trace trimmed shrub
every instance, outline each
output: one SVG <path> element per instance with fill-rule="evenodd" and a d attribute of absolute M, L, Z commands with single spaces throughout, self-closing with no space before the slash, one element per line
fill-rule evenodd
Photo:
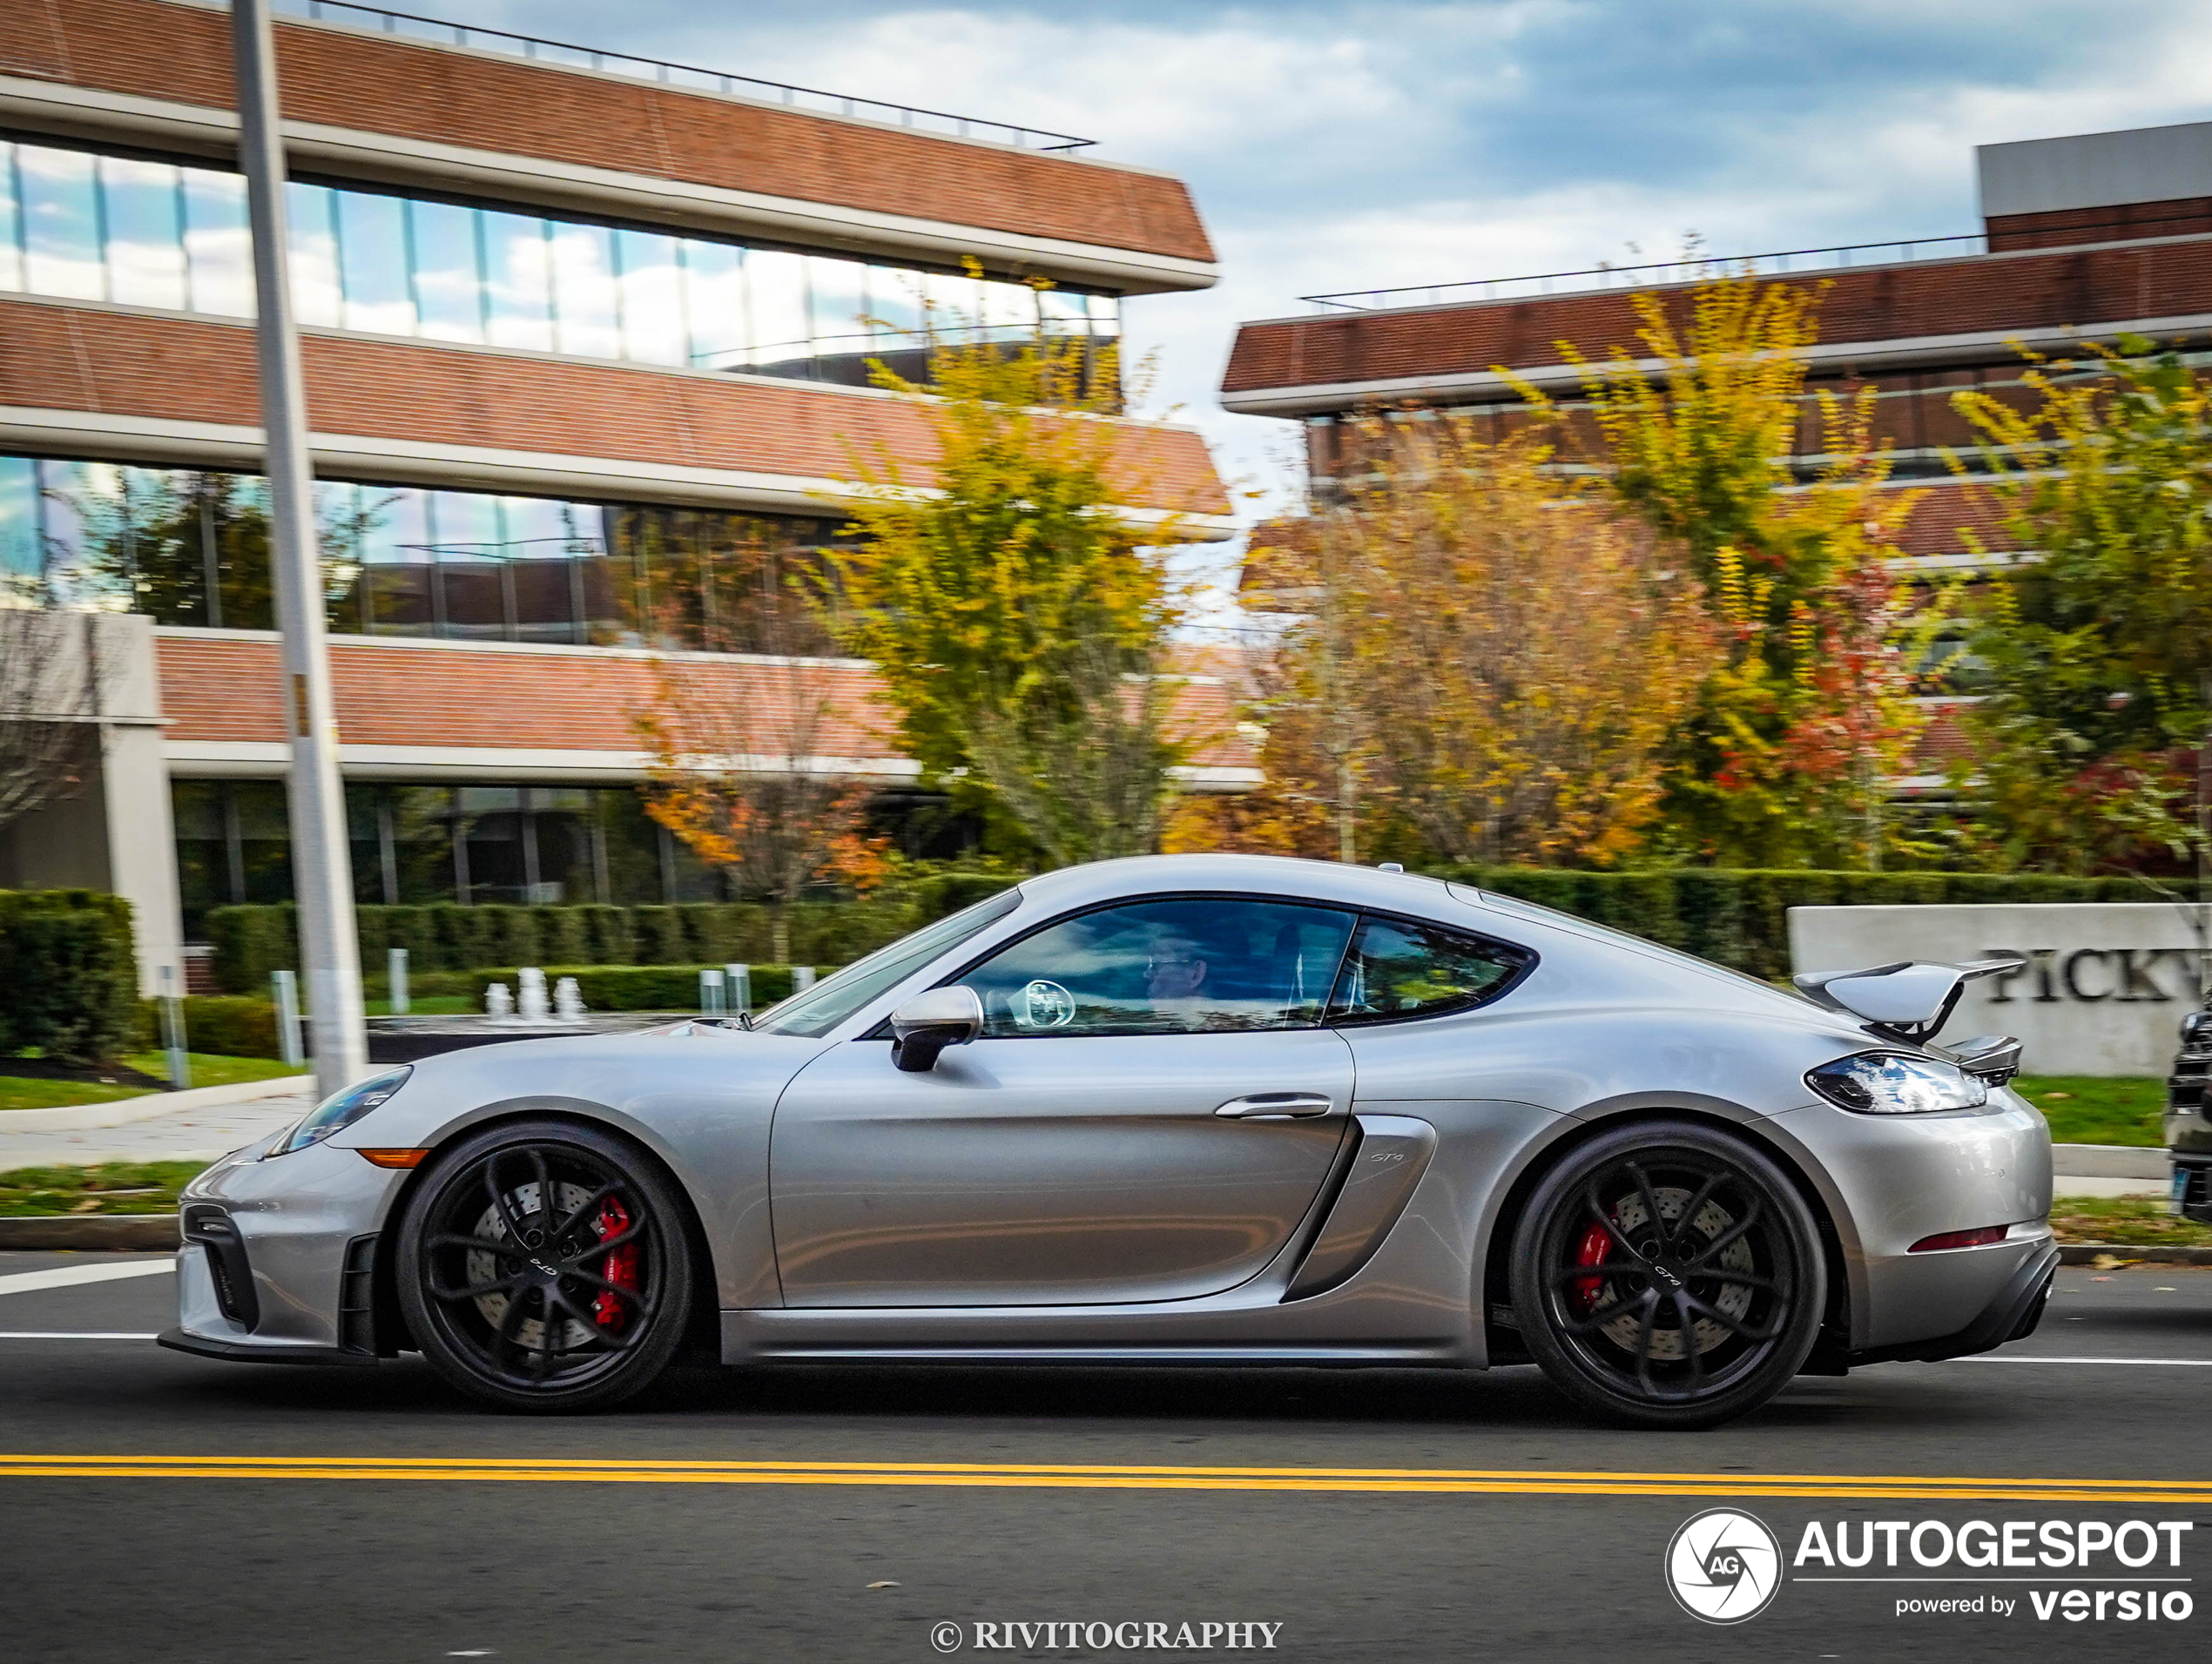
<path fill-rule="evenodd" d="M 1703 869 L 1615 872 L 1460 866 L 1432 869 L 1433 873 L 1615 927 L 1764 978 L 1788 971 L 1787 913 L 1792 906 L 1821 905 L 1909 905 L 2148 901 L 2154 894 L 2134 880 L 2057 876 Z M 773 953 L 770 908 L 758 901 L 626 906 L 428 906 L 355 909 L 365 982 L 382 990 L 387 947 L 407 947 L 417 992 L 432 992 L 423 977 L 493 964 L 660 968 L 769 960 Z M 1008 887 L 1009 880 L 995 873 L 937 873 L 901 888 L 895 898 L 803 901 L 790 907 L 792 954 L 803 962 L 844 965 L 902 935 Z M 270 970 L 298 965 L 293 913 L 289 905 L 217 908 L 207 916 L 218 985 L 235 994 L 266 995 Z M 671 1009 L 692 1008 L 696 987 Z"/>
<path fill-rule="evenodd" d="M 63 1061 L 88 1063 L 108 1061 L 127 1048 L 138 1033 L 138 978 L 129 905 L 119 897 L 86 890 L 0 892 L 0 1056 L 35 1048 Z"/>
<path fill-rule="evenodd" d="M 295 910 L 292 903 L 226 906 L 214 909 L 206 915 L 206 929 L 212 949 L 212 967 L 218 986 L 233 994 L 259 994 L 268 988 L 270 972 L 280 968 L 297 968 L 299 963 Z"/>

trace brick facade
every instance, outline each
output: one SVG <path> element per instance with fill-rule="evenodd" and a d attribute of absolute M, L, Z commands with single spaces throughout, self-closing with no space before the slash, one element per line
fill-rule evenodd
<path fill-rule="evenodd" d="M 1821 286 L 1820 342 L 1827 347 L 1863 342 L 1871 347 L 1930 337 L 1994 335 L 2212 313 L 2212 237 L 2040 253 L 2031 253 L 1807 274 L 1804 281 Z M 1634 345 L 1640 323 L 1628 291 L 1595 293 L 1256 322 L 1240 327 L 1222 385 L 1224 393 L 1489 373 L 1501 365 L 1526 370 L 1566 364 L 1561 340 L 1591 357 L 1602 357 L 1616 343 Z M 1656 290 L 1679 307 L 1687 289 Z"/>
<path fill-rule="evenodd" d="M 275 25 L 283 109 L 287 119 L 856 209 L 1209 262 L 1215 253 L 1186 189 L 1179 181 L 1150 173 L 824 118 L 614 76 L 588 76 L 491 54 L 280 21 Z M 233 106 L 227 17 L 223 11 L 160 0 L 0 0 L 0 71 L 166 101 L 225 109 Z"/>
<path fill-rule="evenodd" d="M 621 461 L 651 466 L 738 470 L 806 481 L 853 477 L 854 457 L 893 456 L 925 484 L 934 447 L 924 408 L 914 401 L 792 382 L 783 383 L 406 341 L 311 333 L 302 341 L 311 426 L 317 433 Z M 212 424 L 259 424 L 253 330 L 239 324 L 21 299 L 0 300 L 0 404 Z M 1134 506 L 1211 515 L 1228 512 L 1227 496 L 1197 434 L 1134 422 L 1123 424 L 1122 477 Z"/>
<path fill-rule="evenodd" d="M 611 763 L 639 751 L 634 717 L 652 701 L 655 661 L 644 655 L 594 650 L 484 650 L 456 645 L 386 644 L 337 637 L 329 647 L 341 737 L 345 744 L 524 751 L 606 751 Z M 280 648 L 276 640 L 195 631 L 168 631 L 156 638 L 162 704 L 172 741 L 283 744 L 287 739 Z M 678 671 L 717 698 L 789 709 L 793 674 L 826 695 L 832 714 L 811 743 L 818 755 L 878 762 L 898 759 L 897 720 L 872 669 L 857 662 L 817 661 L 792 668 L 756 660 L 685 656 Z M 1204 739 L 1193 760 L 1203 766 L 1251 768 L 1254 749 L 1234 731 L 1233 689 L 1212 680 L 1180 688 L 1175 707 L 1178 723 Z"/>

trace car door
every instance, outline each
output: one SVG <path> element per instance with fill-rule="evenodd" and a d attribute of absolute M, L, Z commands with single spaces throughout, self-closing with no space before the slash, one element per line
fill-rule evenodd
<path fill-rule="evenodd" d="M 930 1072 L 899 1072 L 882 1037 L 834 1045 L 795 1077 L 777 1107 L 771 1149 L 772 1208 L 784 1301 L 790 1307 L 1026 1306 L 1189 1299 L 1234 1287 L 1260 1270 L 1289 1240 L 1325 1182 L 1343 1138 L 1354 1083 L 1351 1048 L 1321 1020 L 1355 918 L 1349 911 L 1244 897 L 1168 897 L 1120 903 L 1054 921 L 949 980 L 975 990 L 986 1013 L 982 1037 L 944 1052 Z"/>

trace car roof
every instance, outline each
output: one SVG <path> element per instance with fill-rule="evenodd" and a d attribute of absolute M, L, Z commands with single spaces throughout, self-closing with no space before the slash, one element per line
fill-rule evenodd
<path fill-rule="evenodd" d="M 1268 894 L 1337 905 L 1408 912 L 1429 917 L 1449 918 L 1463 910 L 1444 881 L 1419 875 L 1294 857 L 1202 853 L 1123 858 L 1066 868 L 1022 881 L 1024 899 L 1054 909 L 1163 892 L 1224 892 Z"/>

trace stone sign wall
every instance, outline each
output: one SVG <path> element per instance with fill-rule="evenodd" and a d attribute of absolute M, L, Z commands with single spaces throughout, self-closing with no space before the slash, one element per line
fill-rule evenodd
<path fill-rule="evenodd" d="M 1948 1041 L 1991 1033 L 2017 1034 L 2025 1042 L 2024 1068 L 2031 1073 L 2099 1075 L 2164 1075 L 2178 1044 L 2178 1022 L 2199 1003 L 2201 946 L 2189 906 L 2153 904 L 1809 907 L 1790 910 L 1792 968 L 1800 973 L 1851 969 L 1899 960 L 1966 960 L 2016 953 L 2028 960 L 2021 972 L 1973 982 L 1943 1034 Z"/>

